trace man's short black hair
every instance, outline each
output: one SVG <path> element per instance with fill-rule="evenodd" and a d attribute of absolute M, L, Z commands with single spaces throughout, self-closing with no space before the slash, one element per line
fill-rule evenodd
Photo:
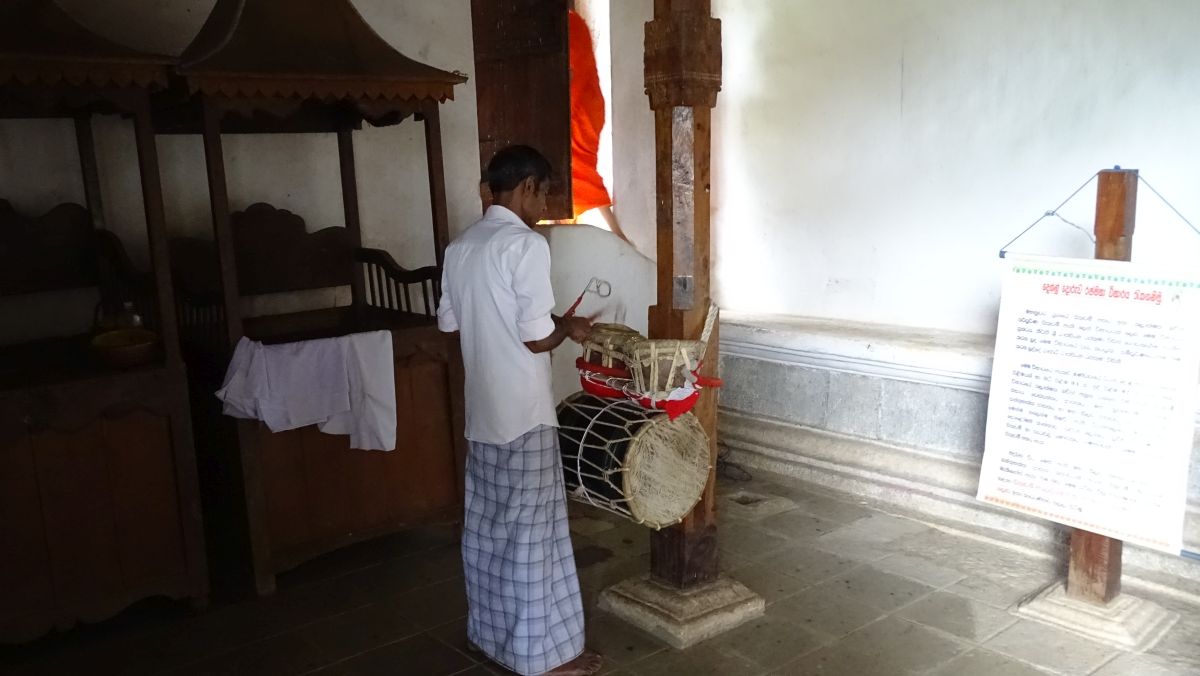
<path fill-rule="evenodd" d="M 514 190 L 522 181 L 529 177 L 534 177 L 535 187 L 541 188 L 542 183 L 550 179 L 553 171 L 550 163 L 538 150 L 526 145 L 513 145 L 502 149 L 495 154 L 488 165 L 485 178 L 493 195 Z"/>

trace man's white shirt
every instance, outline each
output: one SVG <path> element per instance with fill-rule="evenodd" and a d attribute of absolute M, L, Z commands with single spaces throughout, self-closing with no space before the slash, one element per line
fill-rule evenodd
<path fill-rule="evenodd" d="M 550 353 L 533 354 L 524 343 L 544 339 L 556 329 L 551 313 L 555 304 L 551 284 L 551 262 L 548 242 L 506 207 L 491 206 L 482 218 L 453 242 L 446 251 L 438 318 L 439 329 L 446 332 L 459 331 L 465 374 L 466 438 L 479 443 L 507 444 L 541 425 L 558 426 L 551 384 Z"/>

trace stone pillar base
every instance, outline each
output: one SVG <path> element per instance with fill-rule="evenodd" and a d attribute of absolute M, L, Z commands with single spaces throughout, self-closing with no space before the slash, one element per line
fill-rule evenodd
<path fill-rule="evenodd" d="M 1105 607 L 1067 597 L 1065 583 L 1057 582 L 1030 600 L 1020 605 L 1016 611 L 1018 615 L 1046 623 L 1085 637 L 1126 651 L 1139 652 L 1150 648 L 1161 639 L 1179 619 L 1179 614 L 1169 611 L 1149 601 L 1125 594 L 1120 595 Z"/>
<path fill-rule="evenodd" d="M 598 607 L 619 617 L 679 650 L 725 632 L 762 615 L 765 608 L 764 599 L 740 583 L 723 574 L 714 581 L 685 591 L 655 581 L 647 574 L 628 579 L 612 586 L 601 593 Z"/>

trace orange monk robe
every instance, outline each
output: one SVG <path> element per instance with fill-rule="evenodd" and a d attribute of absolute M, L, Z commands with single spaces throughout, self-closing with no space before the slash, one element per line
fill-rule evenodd
<path fill-rule="evenodd" d="M 587 210 L 612 205 L 612 200 L 597 169 L 601 130 L 605 122 L 605 106 L 590 32 L 583 18 L 573 10 L 568 13 L 570 70 L 571 156 L 573 210 L 575 218 Z"/>

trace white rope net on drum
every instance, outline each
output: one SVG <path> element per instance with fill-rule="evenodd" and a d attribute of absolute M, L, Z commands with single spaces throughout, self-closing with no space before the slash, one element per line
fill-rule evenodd
<path fill-rule="evenodd" d="M 612 450 L 625 441 L 624 450 L 628 454 L 638 433 L 658 412 L 649 411 L 628 400 L 615 399 L 603 406 L 592 404 L 585 397 L 583 401 L 565 401 L 563 406 L 578 412 L 588 423 L 582 427 L 564 423 L 560 412 L 560 434 L 572 438 L 578 433 L 577 447 L 574 453 L 574 477 L 568 476 L 568 485 L 573 499 L 628 518 L 640 524 L 642 520 L 635 517 L 629 506 L 629 498 L 624 493 L 624 474 L 627 470 L 623 456 L 619 457 Z M 619 498 L 599 497 L 585 485 L 584 479 L 591 479 L 607 484 Z M 614 434 L 601 434 L 600 429 L 611 430 Z M 606 457 L 608 461 L 606 467 L 601 463 Z M 600 449 L 596 452 L 587 452 L 587 449 Z"/>

